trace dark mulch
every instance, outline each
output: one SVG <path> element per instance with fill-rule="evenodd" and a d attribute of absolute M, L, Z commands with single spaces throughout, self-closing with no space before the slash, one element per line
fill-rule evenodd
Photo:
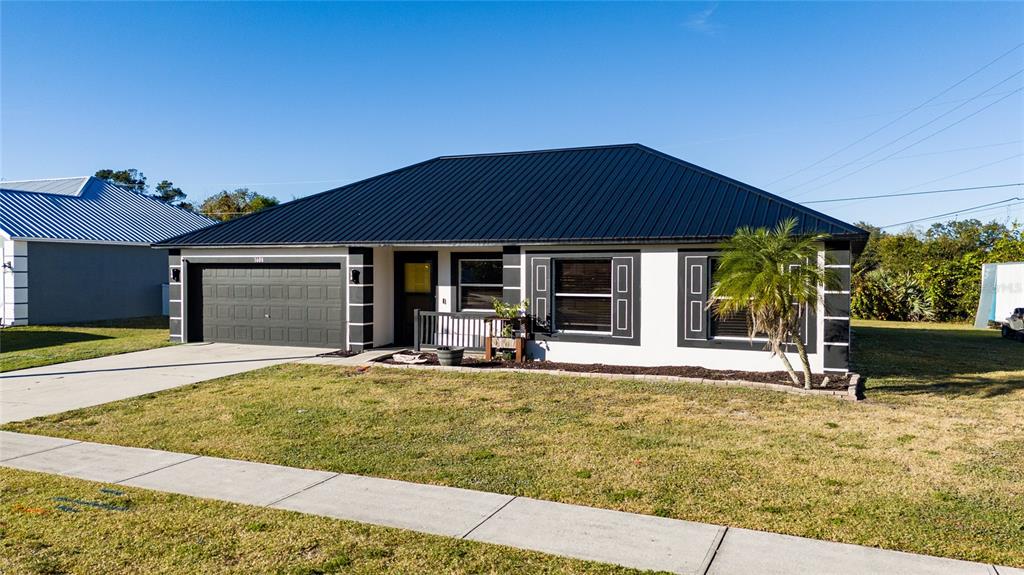
<path fill-rule="evenodd" d="M 505 360 L 486 361 L 481 358 L 465 356 L 461 366 L 477 368 L 508 368 L 558 370 L 567 372 L 654 375 L 660 375 L 719 380 L 738 380 L 794 386 L 785 371 L 769 372 L 761 372 L 717 370 L 694 366 L 655 366 L 651 367 L 596 364 L 583 364 L 542 361 L 529 361 L 522 363 Z M 812 378 L 814 389 L 845 389 L 848 384 L 848 376 L 839 377 L 834 375 L 829 375 L 829 384 L 824 388 L 819 387 L 825 375 L 815 374 Z M 440 365 L 435 353 L 420 352 L 428 361 L 422 365 Z M 388 364 L 399 364 L 388 356 L 377 361 Z"/>

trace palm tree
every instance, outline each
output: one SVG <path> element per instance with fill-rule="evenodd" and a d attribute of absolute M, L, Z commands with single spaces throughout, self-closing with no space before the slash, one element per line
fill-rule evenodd
<path fill-rule="evenodd" d="M 708 305 L 720 318 L 748 310 L 748 333 L 752 340 L 756 334 L 768 337 L 766 348 L 779 357 L 795 385 L 801 384 L 785 352 L 786 345 L 791 342 L 796 348 L 803 367 L 804 387 L 811 388 L 811 370 L 800 327 L 800 308 L 817 304 L 821 297 L 820 286 L 830 289 L 838 283 L 836 273 L 817 264 L 820 245 L 828 236 L 824 234 L 798 235 L 794 233 L 798 222 L 793 217 L 779 223 L 774 230 L 741 228 L 723 245 Z"/>

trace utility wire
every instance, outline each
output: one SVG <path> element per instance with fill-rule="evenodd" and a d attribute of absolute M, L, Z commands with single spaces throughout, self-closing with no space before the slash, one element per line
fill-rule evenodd
<path fill-rule="evenodd" d="M 990 162 L 951 174 L 946 175 L 889 192 L 880 196 L 868 196 L 872 198 L 877 197 L 893 197 L 903 195 L 908 195 L 901 193 L 906 191 L 925 186 L 944 180 L 983 169 L 1003 162 L 1024 156 L 1024 153 L 1019 153 Z M 824 199 L 818 200 L 806 201 L 802 203 L 824 203 L 844 201 L 840 199 Z M 855 200 L 859 198 L 847 198 L 847 200 Z M 965 188 L 969 190 L 974 188 Z"/>
<path fill-rule="evenodd" d="M 1020 69 L 970 98 L 962 103 L 903 134 L 842 165 L 786 190 L 791 191 L 805 186 L 835 173 L 849 166 L 857 163 L 909 136 L 962 108 L 972 102 L 984 96 L 990 91 L 1024 73 L 1024 69 Z M 1019 88 L 984 106 L 981 110 L 988 108 L 1019 92 Z M 897 153 L 910 147 L 901 148 Z M 966 117 L 972 117 L 977 111 Z M 875 162 L 867 166 L 874 165 Z"/>
<path fill-rule="evenodd" d="M 864 136 L 817 161 L 771 182 L 766 185 L 770 186 L 817 166 L 873 136 L 919 110 L 957 87 L 1023 46 L 1024 43 L 1020 43 L 969 74 L 945 89 L 894 119 Z"/>
<path fill-rule="evenodd" d="M 1019 201 L 1024 203 L 1024 198 L 1020 197 L 1012 197 L 1003 200 L 966 208 L 933 216 L 921 218 L 888 225 L 879 228 L 884 229 L 937 219 L 957 214 L 968 213 L 990 207 L 1000 205 L 1000 207 L 1010 207 L 1002 205 L 1010 202 Z"/>
<path fill-rule="evenodd" d="M 804 204 L 814 204 L 838 202 L 855 200 L 876 199 L 911 196 L 934 194 L 975 190 L 1001 188 L 1020 186 L 1024 186 L 1024 182 L 994 185 L 978 186 L 924 191 L 901 193 L 897 193 L 850 197 L 801 202 Z"/>
<path fill-rule="evenodd" d="M 1018 139 L 1016 140 L 1008 141 L 972 146 L 945 149 L 919 153 L 896 156 L 888 159 L 892 160 L 911 159 L 916 158 L 965 151 L 971 151 L 1005 146 L 1019 144 L 1024 140 Z M 835 167 L 839 164 L 834 164 L 826 167 Z"/>
<path fill-rule="evenodd" d="M 831 185 L 847 178 L 879 163 L 885 161 L 902 152 L 951 128 L 973 117 L 997 104 L 1013 95 L 1024 91 L 1024 87 L 1016 89 L 1012 92 L 953 122 L 897 150 L 886 156 L 861 167 L 855 170 L 810 190 L 805 191 L 792 197 L 797 197 L 818 189 Z M 1024 73 L 1023 69 L 1016 74 Z"/>

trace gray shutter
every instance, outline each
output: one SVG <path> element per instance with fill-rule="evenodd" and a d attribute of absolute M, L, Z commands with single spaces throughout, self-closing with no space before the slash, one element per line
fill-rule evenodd
<path fill-rule="evenodd" d="M 612 257 L 612 336 L 617 337 L 633 337 L 636 311 L 633 294 L 635 264 L 633 256 Z"/>
<path fill-rule="evenodd" d="M 531 273 L 531 291 L 530 312 L 534 319 L 534 331 L 546 333 L 551 331 L 551 310 L 553 289 L 552 284 L 552 272 L 551 257 L 535 257 L 530 259 Z"/>
<path fill-rule="evenodd" d="M 706 308 L 709 288 L 709 260 L 708 256 L 683 255 L 683 276 L 684 291 L 682 317 L 684 324 L 684 335 L 686 340 L 708 340 L 709 329 L 708 322 L 709 313 Z"/>

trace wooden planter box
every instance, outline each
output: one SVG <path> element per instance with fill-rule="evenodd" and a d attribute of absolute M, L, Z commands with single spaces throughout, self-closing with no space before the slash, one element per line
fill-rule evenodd
<path fill-rule="evenodd" d="M 494 350 L 499 349 L 503 349 L 514 350 L 516 363 L 525 361 L 526 337 L 507 337 L 487 336 L 485 339 L 485 360 L 490 361 L 494 356 Z"/>

